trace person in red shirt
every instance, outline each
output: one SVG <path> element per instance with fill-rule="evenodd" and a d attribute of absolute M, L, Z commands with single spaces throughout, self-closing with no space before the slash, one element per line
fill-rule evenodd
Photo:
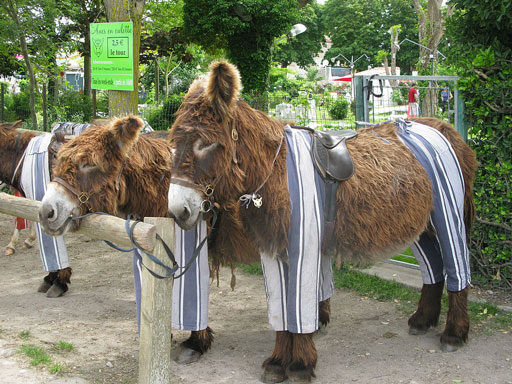
<path fill-rule="evenodd" d="M 415 88 L 416 84 L 414 82 L 408 93 L 408 100 L 409 104 L 408 111 L 408 117 L 420 116 L 419 105 L 419 94 L 417 89 Z"/>

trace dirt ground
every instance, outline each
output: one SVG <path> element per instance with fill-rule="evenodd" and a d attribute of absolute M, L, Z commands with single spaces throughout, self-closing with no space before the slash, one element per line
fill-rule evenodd
<path fill-rule="evenodd" d="M 11 235 L 12 219 L 0 214 L 0 244 L 2 248 L 0 261 L 0 384 L 22 383 L 27 384 L 54 383 L 59 384 L 136 383 L 138 340 L 130 256 L 113 250 L 102 242 L 75 235 L 66 236 L 73 272 L 71 289 L 61 298 L 49 299 L 36 291 L 43 275 L 37 250 L 18 249 L 14 256 L 3 256 L 3 249 Z M 394 303 L 383 303 L 337 289 L 332 300 L 332 323 L 315 337 L 319 358 L 315 383 L 500 383 L 512 383 L 512 332 L 471 332 L 469 344 L 455 353 L 441 353 L 439 342 L 440 326 L 423 336 L 410 336 L 407 331 L 407 316 L 396 310 Z M 265 295 L 262 277 L 237 273 L 237 285 L 234 292 L 229 287 L 231 272 L 225 269 L 221 274 L 220 286 L 212 285 L 210 299 L 210 324 L 217 334 L 213 349 L 201 358 L 199 362 L 184 366 L 172 365 L 173 383 L 259 383 L 262 361 L 273 351 L 274 333 L 267 324 Z M 31 367 L 29 358 L 19 352 L 22 344 L 31 344 L 44 348 L 51 357 L 51 364 Z M 184 332 L 175 332 L 172 354 L 178 352 L 177 344 L 188 335 Z M 61 340 L 75 347 L 69 351 L 59 350 L 56 346 Z M 49 369 L 56 364 L 63 367 L 58 374 L 49 374 Z M 27 330 L 30 335 L 23 340 L 19 335 Z"/>

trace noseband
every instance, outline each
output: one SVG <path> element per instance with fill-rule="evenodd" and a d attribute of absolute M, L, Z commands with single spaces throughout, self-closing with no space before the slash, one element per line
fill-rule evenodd
<path fill-rule="evenodd" d="M 176 177 L 171 177 L 170 184 L 175 184 L 194 189 L 204 194 L 206 198 L 202 201 L 201 206 L 201 212 L 206 213 L 213 209 L 214 203 L 213 198 L 214 188 L 217 178 L 213 184 L 208 184 L 204 186 L 191 182 L 187 180 Z"/>
<path fill-rule="evenodd" d="M 90 195 L 85 192 L 80 192 L 64 180 L 58 177 L 55 177 L 52 181 L 62 186 L 79 200 L 79 208 L 81 209 L 83 205 L 87 208 L 88 212 L 93 212 L 93 210 L 90 204 L 88 204 L 89 198 L 90 200 Z"/>

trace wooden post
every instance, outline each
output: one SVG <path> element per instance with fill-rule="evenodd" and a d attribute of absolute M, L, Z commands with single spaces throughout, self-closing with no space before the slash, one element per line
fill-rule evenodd
<path fill-rule="evenodd" d="M 82 219 L 81 218 L 80 227 L 76 232 L 93 238 L 110 241 L 121 247 L 127 248 L 131 248 L 133 245 L 126 232 L 125 224 L 125 220 L 120 218 L 108 215 L 93 215 Z M 11 195 L 4 193 L 0 193 L 0 212 L 11 216 L 20 217 L 33 221 L 39 222 L 38 211 L 42 202 Z M 154 249 L 156 241 L 155 239 L 156 229 L 154 226 L 144 223 L 138 223 L 134 229 L 133 234 L 134 239 L 146 250 L 150 252 Z"/>
<path fill-rule="evenodd" d="M 171 314 L 173 278 L 159 279 L 151 275 L 146 269 L 142 267 L 141 286 L 141 314 L 139 360 L 139 384 L 171 384 L 170 373 L 171 360 L 170 356 L 171 346 Z M 167 218 L 146 218 L 144 222 L 154 225 L 158 233 L 174 253 L 174 221 Z M 161 243 L 157 242 L 153 254 L 160 260 L 170 266 L 170 262 Z M 143 255 L 143 264 L 157 273 L 164 275 L 163 269 L 151 261 L 147 255 Z"/>

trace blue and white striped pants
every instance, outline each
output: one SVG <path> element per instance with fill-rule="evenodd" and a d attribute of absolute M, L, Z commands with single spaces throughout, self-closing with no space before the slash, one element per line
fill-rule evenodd
<path fill-rule="evenodd" d="M 287 173 L 291 204 L 291 223 L 288 235 L 288 246 L 285 255 L 261 255 L 267 299 L 269 322 L 273 329 L 277 331 L 287 330 L 293 333 L 312 333 L 318 329 L 318 303 L 331 297 L 334 290 L 331 261 L 330 257 L 322 257 L 321 251 L 323 234 L 323 213 L 325 188 L 324 183 L 314 166 L 311 156 L 311 138 L 309 132 L 285 127 L 287 149 Z"/>
<path fill-rule="evenodd" d="M 430 218 L 431 223 L 435 231 L 435 235 L 425 233 L 421 235 L 420 239 L 410 247 L 419 262 L 424 284 L 432 284 L 443 281 L 446 273 L 447 289 L 451 291 L 460 291 L 467 287 L 471 282 L 469 259 L 469 251 L 467 246 L 464 219 L 464 179 L 457 159 L 452 147 L 445 137 L 437 130 L 421 124 L 402 121 L 397 122 L 399 137 L 412 152 L 425 169 L 431 182 L 434 199 L 434 206 Z"/>
<path fill-rule="evenodd" d="M 48 147 L 52 138 L 52 134 L 45 134 L 34 137 L 29 143 L 26 149 L 21 176 L 21 185 L 25 196 L 30 199 L 41 201 L 46 191 L 48 182 L 50 181 L 49 170 Z M 40 224 L 36 221 L 35 226 L 40 255 L 44 270 L 48 272 L 55 271 L 69 267 L 69 260 L 63 236 L 49 236 L 42 231 Z"/>
<path fill-rule="evenodd" d="M 172 296 L 172 327 L 181 330 L 204 330 L 207 326 L 208 317 L 209 283 L 208 249 L 205 243 L 196 259 L 184 275 L 174 280 Z M 190 260 L 194 250 L 207 234 L 206 222 L 202 221 L 194 230 L 184 231 L 175 223 L 175 231 L 174 254 L 178 265 L 184 267 Z M 133 251 L 133 265 L 138 324 L 140 328 L 141 282 L 142 257 L 139 251 Z M 178 269 L 177 274 L 182 274 L 182 270 Z"/>

